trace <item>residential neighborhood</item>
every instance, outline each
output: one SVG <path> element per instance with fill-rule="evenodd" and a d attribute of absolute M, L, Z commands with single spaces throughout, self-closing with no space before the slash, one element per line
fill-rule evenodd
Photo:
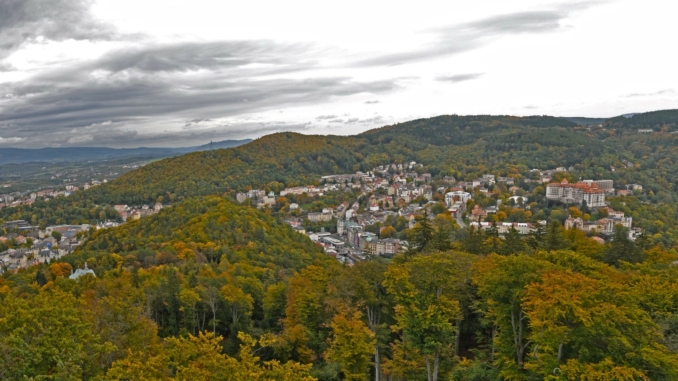
<path fill-rule="evenodd" d="M 0 252 L 0 273 L 7 271 L 14 272 L 21 268 L 25 268 L 42 263 L 48 263 L 54 259 L 58 259 L 73 252 L 81 242 L 84 234 L 98 227 L 89 225 L 67 225 L 51 226 L 41 230 L 22 220 L 8 222 L 0 226 L 0 229 L 13 232 L 0 236 L 0 243 L 9 249 Z"/>
<path fill-rule="evenodd" d="M 238 203 L 246 203 L 261 209 L 276 209 L 286 223 L 324 248 L 326 253 L 347 264 L 362 260 L 368 255 L 391 257 L 408 249 L 408 241 L 402 232 L 415 226 L 418 220 L 426 216 L 432 221 L 444 219 L 454 228 L 495 229 L 501 237 L 514 228 L 519 235 L 527 235 L 546 225 L 546 219 L 533 219 L 531 210 L 536 201 L 572 205 L 587 211 L 595 209 L 597 220 L 572 209 L 573 215 L 563 216 L 562 222 L 565 229 L 579 229 L 601 240 L 612 233 L 616 224 L 629 228 L 629 238 L 635 239 L 642 231 L 632 225 L 632 219 L 608 206 L 607 196 L 621 196 L 644 189 L 641 184 L 630 184 L 616 189 L 612 180 L 552 181 L 572 168 L 563 167 L 547 170 L 532 169 L 532 179 L 497 176 L 488 173 L 467 181 L 459 181 L 453 176 L 434 176 L 424 171 L 426 165 L 412 161 L 406 164 L 396 163 L 374 167 L 371 171 L 322 176 L 316 184 L 273 190 L 252 189 L 236 193 L 235 198 Z M 56 258 L 71 252 L 78 243 L 76 233 L 88 231 L 91 226 L 51 226 L 39 231 L 24 221 L 10 221 L 4 226 L 19 232 L 0 237 L 0 242 L 12 242 L 11 248 L 0 254 L 0 262 L 5 270 L 11 271 Z M 0 195 L 0 206 L 15 206 L 72 194 L 101 184 L 98 180 L 79 186 L 67 185 L 61 189 L 48 189 L 22 194 Z M 164 207 L 159 201 L 153 205 L 132 206 L 121 204 L 113 206 L 123 223 L 156 214 Z M 117 226 L 119 222 L 102 220 L 93 229 Z M 53 231 L 60 233 L 64 240 L 58 241 L 51 235 Z"/>
<path fill-rule="evenodd" d="M 282 189 L 277 192 L 256 189 L 237 193 L 236 200 L 262 209 L 271 208 L 279 212 L 287 224 L 323 247 L 326 253 L 349 265 L 363 259 L 368 255 L 391 257 L 408 248 L 408 242 L 401 232 L 416 225 L 417 221 L 425 216 L 432 221 L 444 219 L 455 228 L 495 229 L 501 237 L 513 229 L 520 235 L 528 235 L 545 226 L 547 217 L 535 220 L 532 216 L 533 208 L 556 203 L 569 206 L 571 214 L 560 219 L 565 229 L 580 229 L 603 243 L 612 233 L 616 224 L 629 228 L 629 238 L 634 239 L 641 233 L 641 229 L 632 226 L 632 219 L 609 207 L 606 197 L 642 189 L 642 185 L 634 184 L 615 189 L 613 179 L 583 180 L 571 183 L 566 179 L 552 181 L 572 169 L 561 167 L 550 170 L 532 170 L 534 179 L 506 177 L 487 174 L 469 181 L 458 181 L 452 176 L 433 177 L 430 173 L 420 173 L 425 166 L 421 163 L 411 162 L 406 164 L 393 164 L 376 167 L 367 172 L 322 176 L 316 185 L 299 186 Z"/>
<path fill-rule="evenodd" d="M 100 185 L 107 182 L 107 180 L 102 181 L 94 180 L 93 181 L 80 184 L 70 184 L 57 188 L 52 188 L 33 191 L 21 192 L 14 192 L 6 194 L 0 194 L 0 208 L 7 207 L 14 207 L 22 205 L 30 205 L 39 200 L 45 200 L 47 201 L 59 197 L 67 197 L 79 190 L 86 190 L 92 187 Z"/>

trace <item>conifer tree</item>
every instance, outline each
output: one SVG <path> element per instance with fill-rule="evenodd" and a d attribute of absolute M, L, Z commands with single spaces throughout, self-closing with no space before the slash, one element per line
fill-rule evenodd
<path fill-rule="evenodd" d="M 411 255 L 428 251 L 432 248 L 434 233 L 434 229 L 428 217 L 428 213 L 425 211 L 423 217 L 419 218 L 417 224 L 412 230 L 412 234 L 413 238 L 407 254 Z"/>
<path fill-rule="evenodd" d="M 558 221 L 555 220 L 550 222 L 547 226 L 543 241 L 544 245 L 544 249 L 548 251 L 553 251 L 562 249 L 567 246 L 567 242 L 563 234 L 563 229 Z"/>
<path fill-rule="evenodd" d="M 518 254 L 525 251 L 527 247 L 526 243 L 523 240 L 519 233 L 515 228 L 516 227 L 511 226 L 508 231 L 505 235 L 504 243 L 500 252 L 505 255 Z"/>
<path fill-rule="evenodd" d="M 638 263 L 644 260 L 643 250 L 639 247 L 637 247 L 633 241 L 631 241 L 628 235 L 629 230 L 625 227 L 621 225 L 616 225 L 614 231 L 613 235 L 605 253 L 603 259 L 604 262 L 618 267 L 621 261 L 632 263 Z"/>

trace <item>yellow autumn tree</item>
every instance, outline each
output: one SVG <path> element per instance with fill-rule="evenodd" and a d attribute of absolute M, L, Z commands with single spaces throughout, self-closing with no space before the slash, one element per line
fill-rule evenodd
<path fill-rule="evenodd" d="M 372 354 L 376 340 L 373 333 L 369 329 L 362 321 L 362 314 L 356 311 L 354 312 L 342 311 L 333 317 L 331 324 L 333 336 L 330 347 L 326 353 L 327 359 L 340 365 L 346 380 L 361 381 L 367 378 L 371 361 Z"/>

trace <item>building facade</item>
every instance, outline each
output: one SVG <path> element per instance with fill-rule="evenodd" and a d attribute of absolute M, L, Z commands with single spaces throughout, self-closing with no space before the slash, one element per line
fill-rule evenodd
<path fill-rule="evenodd" d="M 558 183 L 551 183 L 546 186 L 546 198 L 550 201 L 559 201 L 568 204 L 577 204 L 581 205 L 585 202 L 588 207 L 602 207 L 606 206 L 605 201 L 605 190 L 601 189 L 594 183 L 579 182 L 575 183 L 569 183 L 566 179 Z"/>

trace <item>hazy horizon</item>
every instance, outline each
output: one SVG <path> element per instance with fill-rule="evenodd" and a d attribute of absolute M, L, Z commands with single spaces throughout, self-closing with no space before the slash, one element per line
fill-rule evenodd
<path fill-rule="evenodd" d="M 2 148 L 23 149 L 67 148 L 97 148 L 120 149 L 182 149 L 206 146 L 211 143 L 216 144 L 229 141 L 253 141 L 259 138 L 272 134 L 288 132 L 292 132 L 307 135 L 316 135 L 329 136 L 333 135 L 340 136 L 350 136 L 359 135 L 365 132 L 387 126 L 389 125 L 382 125 L 368 128 L 361 131 L 353 132 L 349 134 L 334 133 L 330 132 L 324 133 L 318 133 L 311 130 L 303 131 L 283 130 L 275 131 L 257 136 L 247 137 L 239 139 L 230 139 L 214 140 L 206 142 L 198 142 L 195 144 L 182 144 L 176 141 L 176 145 L 154 146 L 135 146 L 115 147 L 96 145 L 89 145 L 85 144 L 81 145 L 65 146 L 24 147 L 8 145 L 3 145 Z M 549 116 L 567 119 L 581 118 L 586 119 L 609 119 L 614 117 L 639 114 L 637 113 L 623 113 L 625 114 L 616 115 L 609 117 L 596 117 L 541 115 L 524 115 L 519 117 L 542 116 Z M 458 115 L 460 114 L 440 114 L 429 118 L 434 118 L 438 116 L 453 115 Z M 405 120 L 394 123 L 401 123 L 413 120 Z M 650 112 L 664 110 L 651 110 Z M 502 116 L 500 115 L 488 115 L 491 116 Z M 461 116 L 468 116 L 470 115 L 459 115 Z M 228 148 L 235 148 L 233 147 L 225 147 Z"/>

